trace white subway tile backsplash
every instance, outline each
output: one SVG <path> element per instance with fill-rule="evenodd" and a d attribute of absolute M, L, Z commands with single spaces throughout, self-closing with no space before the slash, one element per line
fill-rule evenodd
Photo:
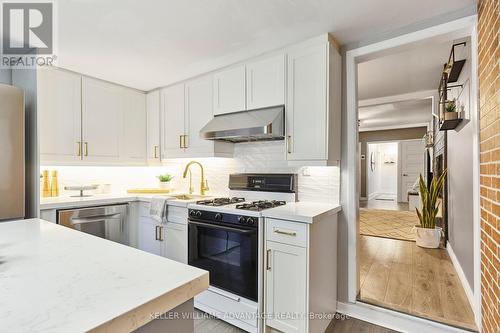
<path fill-rule="evenodd" d="M 298 200 L 339 203 L 340 173 L 339 167 L 309 167 L 305 170 L 301 167 L 289 167 L 286 159 L 284 141 L 268 141 L 263 142 L 238 143 L 234 148 L 234 158 L 203 158 L 195 159 L 203 164 L 205 171 L 205 177 L 209 182 L 210 189 L 209 194 L 227 195 L 229 174 L 234 173 L 298 173 Z M 112 192 L 121 193 L 130 188 L 158 187 L 158 181 L 156 176 L 165 173 L 169 173 L 173 175 L 172 185 L 176 192 L 187 192 L 189 180 L 181 178 L 185 165 L 192 159 L 173 159 L 164 161 L 164 166 L 158 167 L 104 167 L 76 166 L 56 167 L 42 166 L 41 169 L 58 170 L 61 191 L 61 195 L 69 195 L 63 189 L 65 185 L 84 184 L 111 184 Z M 193 187 L 198 193 L 200 184 L 200 172 L 198 166 L 192 166 Z"/>

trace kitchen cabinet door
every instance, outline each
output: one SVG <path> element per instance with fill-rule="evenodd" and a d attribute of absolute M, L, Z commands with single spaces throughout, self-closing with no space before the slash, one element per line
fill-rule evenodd
<path fill-rule="evenodd" d="M 161 125 L 160 120 L 160 90 L 155 90 L 155 91 L 148 93 L 146 97 L 147 126 L 147 159 L 150 164 L 155 164 L 160 162 L 160 142 L 161 138 L 160 129 Z"/>
<path fill-rule="evenodd" d="M 122 137 L 123 119 L 123 111 L 124 105 L 122 87 L 117 86 L 106 82 L 84 77 L 82 79 L 82 124 L 83 160 L 89 162 L 99 164 L 119 164 L 120 160 L 121 145 L 123 141 Z"/>
<path fill-rule="evenodd" d="M 302 317 L 307 311 L 307 265 L 306 248 L 289 245 L 271 241 L 266 241 L 266 256 L 266 313 L 272 315 L 266 321 L 266 325 L 283 332 L 295 332 L 300 333 L 307 332 L 307 325 L 306 318 Z M 298 318 L 290 318 L 289 314 L 298 316 Z"/>
<path fill-rule="evenodd" d="M 139 221 L 138 238 L 138 249 L 154 254 L 158 255 L 162 255 L 162 245 L 160 234 L 159 224 L 154 219 L 147 217 L 140 217 Z"/>
<path fill-rule="evenodd" d="M 208 154 L 209 155 L 214 153 L 214 142 L 200 138 L 199 134 L 202 127 L 203 127 L 213 118 L 212 101 L 213 96 L 212 91 L 212 76 L 207 76 L 202 78 L 187 82 L 185 86 L 185 98 L 186 111 L 185 115 L 186 143 L 186 154 L 190 157 L 197 157 Z"/>
<path fill-rule="evenodd" d="M 163 242 L 164 250 L 163 256 L 170 259 L 183 263 L 187 264 L 188 260 L 188 252 L 187 243 L 188 239 L 187 230 L 187 225 L 180 224 L 176 223 L 168 222 L 163 228 L 164 237 L 165 241 Z"/>
<path fill-rule="evenodd" d="M 47 165 L 71 162 L 78 162 L 82 159 L 80 146 L 81 136 L 81 76 L 73 73 L 55 69 L 42 69 L 38 71 L 37 94 L 38 110 L 39 114 L 38 118 L 40 134 L 40 155 L 41 163 Z"/>
<path fill-rule="evenodd" d="M 123 99 L 124 103 L 123 112 L 123 132 L 121 136 L 123 140 L 121 155 L 121 161 L 128 165 L 146 165 L 146 138 L 147 134 L 146 115 L 146 96 L 144 93 L 130 89 L 123 89 Z"/>
<path fill-rule="evenodd" d="M 215 73 L 213 81 L 214 95 L 214 107 L 213 111 L 215 115 L 241 111 L 246 109 L 246 92 L 245 65 L 240 65 Z"/>
<path fill-rule="evenodd" d="M 178 84 L 161 90 L 161 119 L 162 123 L 161 132 L 162 140 L 161 147 L 162 153 L 161 158 L 177 158 L 185 156 L 185 150 L 184 146 L 185 136 L 185 131 L 184 127 L 185 121 L 185 99 L 184 84 Z"/>
<path fill-rule="evenodd" d="M 281 54 L 259 60 L 246 64 L 246 78 L 247 82 L 246 86 L 247 92 L 246 96 L 247 100 L 247 109 L 255 109 L 285 104 L 285 58 L 284 54 Z"/>
<path fill-rule="evenodd" d="M 327 139 L 328 119 L 327 112 L 328 105 L 327 101 L 328 77 L 328 43 L 311 46 L 303 47 L 289 51 L 288 58 L 287 110 L 286 114 L 287 130 L 287 160 L 327 160 Z"/>

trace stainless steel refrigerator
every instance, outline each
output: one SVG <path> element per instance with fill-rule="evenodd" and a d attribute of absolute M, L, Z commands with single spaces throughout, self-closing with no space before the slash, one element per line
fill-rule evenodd
<path fill-rule="evenodd" d="M 23 219 L 25 216 L 25 138 L 24 93 L 22 89 L 10 85 L 0 84 L 0 221 L 16 219 Z"/>

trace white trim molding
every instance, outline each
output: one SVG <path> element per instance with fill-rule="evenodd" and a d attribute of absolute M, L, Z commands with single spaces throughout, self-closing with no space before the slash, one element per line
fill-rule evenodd
<path fill-rule="evenodd" d="M 452 263 L 457 273 L 464 290 L 472 309 L 474 309 L 475 305 L 474 294 L 472 289 L 458 260 L 450 243 L 448 241 L 446 247 L 446 248 L 449 255 Z"/>
<path fill-rule="evenodd" d="M 344 164 L 341 173 L 341 186 L 343 214 L 347 227 L 347 298 L 350 303 L 355 303 L 358 290 L 358 257 L 357 248 L 359 224 L 358 218 L 359 210 L 359 181 L 358 140 L 359 136 L 358 121 L 357 76 L 357 64 L 372 59 L 397 51 L 407 49 L 424 44 L 429 41 L 449 41 L 467 36 L 471 36 L 471 62 L 472 66 L 471 87 L 471 109 L 476 112 L 471 112 L 471 119 L 474 123 L 476 128 L 473 139 L 474 149 L 473 168 L 474 186 L 473 190 L 474 210 L 474 304 L 473 308 L 476 319 L 476 324 L 479 329 L 481 324 L 480 265 L 480 235 L 479 202 L 479 129 L 477 98 L 477 52 L 473 51 L 477 49 L 477 15 L 472 15 L 379 42 L 347 51 L 345 57 L 346 79 L 345 83 L 346 91 L 346 97 L 344 113 L 345 142 L 342 158 Z M 362 308 L 368 317 L 377 317 L 380 313 L 380 309 L 374 306 Z M 443 330 L 449 326 L 441 325 L 441 332 L 448 332 Z M 422 332 L 421 328 L 407 331 Z M 421 319 L 414 317 L 414 323 Z M 464 332 L 460 330 L 453 332 Z M 368 315 L 370 311 L 374 312 Z"/>
<path fill-rule="evenodd" d="M 470 333 L 471 331 L 458 328 L 422 318 L 383 308 L 360 302 L 354 303 L 347 303 L 337 302 L 337 309 L 338 312 L 357 319 L 365 321 L 400 332 L 415 333 Z"/>
<path fill-rule="evenodd" d="M 428 128 L 429 124 L 430 123 L 415 123 L 411 124 L 405 124 L 389 126 L 373 127 L 371 127 L 359 128 L 359 132 L 377 131 L 384 130 L 404 129 L 411 128 L 420 127 L 424 127 Z"/>

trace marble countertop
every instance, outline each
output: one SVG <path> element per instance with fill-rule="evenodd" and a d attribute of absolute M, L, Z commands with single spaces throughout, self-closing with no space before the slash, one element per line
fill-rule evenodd
<path fill-rule="evenodd" d="M 318 220 L 323 218 L 323 217 L 335 214 L 341 211 L 341 206 L 337 204 L 318 203 L 310 202 L 290 202 L 285 205 L 262 211 L 262 216 L 270 218 L 274 218 L 287 220 L 306 223 L 313 223 Z"/>
<path fill-rule="evenodd" d="M 0 317 L 1 329 L 7 332 L 81 332 L 96 329 L 106 331 L 131 331 L 152 320 L 150 315 L 152 311 L 164 313 L 183 303 L 209 287 L 208 272 L 158 256 L 45 221 L 38 219 L 31 219 L 0 223 Z"/>
<path fill-rule="evenodd" d="M 82 207 L 120 203 L 139 201 L 149 202 L 153 196 L 159 196 L 155 194 L 131 194 L 126 193 L 122 194 L 97 194 L 87 197 L 73 197 L 65 196 L 41 198 L 40 203 L 40 210 L 57 209 L 65 208 Z M 183 200 L 177 199 L 169 195 L 165 195 L 169 205 L 184 207 L 201 199 L 197 197 L 189 200 Z M 206 196 L 207 199 L 213 196 Z"/>

